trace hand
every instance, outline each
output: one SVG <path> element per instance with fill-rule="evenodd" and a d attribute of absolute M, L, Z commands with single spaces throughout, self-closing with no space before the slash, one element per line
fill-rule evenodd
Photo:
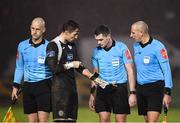
<path fill-rule="evenodd" d="M 169 106 L 172 100 L 170 95 L 164 94 L 163 102 L 163 106 L 164 104 L 168 109 L 169 107 Z"/>
<path fill-rule="evenodd" d="M 12 101 L 14 98 L 17 99 L 18 99 L 18 94 L 17 96 L 18 89 L 14 87 L 13 88 L 11 96 Z"/>
<path fill-rule="evenodd" d="M 81 63 L 80 61 L 74 61 L 64 64 L 64 68 L 67 70 L 71 68 L 79 68 L 79 67 Z"/>
<path fill-rule="evenodd" d="M 91 94 L 89 100 L 89 107 L 91 111 L 94 111 L 95 109 L 94 102 L 94 98 L 93 94 Z"/>
<path fill-rule="evenodd" d="M 73 68 L 79 68 L 79 67 L 82 62 L 78 61 L 72 61 L 73 64 Z"/>
<path fill-rule="evenodd" d="M 98 77 L 99 78 L 94 79 L 93 81 L 102 88 L 104 89 L 109 83 L 103 80 Z"/>
<path fill-rule="evenodd" d="M 132 107 L 136 105 L 137 101 L 136 94 L 130 94 L 129 99 L 129 103 L 130 107 Z"/>
<path fill-rule="evenodd" d="M 102 88 L 104 89 L 109 83 L 104 80 L 103 80 L 97 76 L 99 76 L 99 74 L 95 72 L 95 73 L 89 78 Z"/>

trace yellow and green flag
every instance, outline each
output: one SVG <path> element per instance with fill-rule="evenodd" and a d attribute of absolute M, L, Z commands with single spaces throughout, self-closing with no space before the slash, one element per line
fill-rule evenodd
<path fill-rule="evenodd" d="M 3 123 L 17 123 L 18 121 L 16 119 L 12 110 L 12 107 L 10 107 L 7 112 L 3 120 Z"/>

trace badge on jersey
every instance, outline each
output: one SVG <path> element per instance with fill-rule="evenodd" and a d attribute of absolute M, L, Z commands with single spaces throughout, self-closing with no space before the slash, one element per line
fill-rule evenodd
<path fill-rule="evenodd" d="M 131 54 L 129 50 L 126 50 L 125 53 L 127 60 L 131 60 L 132 58 Z"/>
<path fill-rule="evenodd" d="M 55 51 L 47 51 L 47 57 L 54 57 L 55 55 Z"/>
<path fill-rule="evenodd" d="M 168 56 L 166 50 L 164 48 L 160 50 L 161 55 L 163 59 L 168 59 Z"/>
<path fill-rule="evenodd" d="M 38 59 L 38 63 L 40 64 L 44 64 L 45 62 L 45 57 L 41 56 L 39 56 Z"/>
<path fill-rule="evenodd" d="M 72 61 L 73 59 L 73 54 L 69 53 L 67 55 L 67 59 L 68 61 Z"/>
<path fill-rule="evenodd" d="M 150 62 L 150 56 L 144 56 L 144 60 L 143 58 L 144 64 L 149 64 Z"/>
<path fill-rule="evenodd" d="M 119 66 L 119 58 L 116 58 L 112 59 L 112 66 L 114 67 Z"/>

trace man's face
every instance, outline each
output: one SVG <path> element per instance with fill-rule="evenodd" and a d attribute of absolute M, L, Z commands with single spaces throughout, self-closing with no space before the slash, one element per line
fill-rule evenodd
<path fill-rule="evenodd" d="M 70 32 L 66 31 L 66 39 L 68 42 L 72 42 L 78 38 L 79 34 L 79 29 L 76 29 L 72 32 Z"/>
<path fill-rule="evenodd" d="M 32 39 L 36 40 L 40 39 L 45 31 L 45 27 L 40 23 L 36 21 L 32 22 L 30 29 L 32 38 Z"/>
<path fill-rule="evenodd" d="M 131 28 L 131 32 L 130 37 L 134 39 L 136 41 L 141 41 L 142 36 L 142 32 L 138 31 L 135 25 L 132 25 Z"/>
<path fill-rule="evenodd" d="M 100 47 L 105 48 L 107 45 L 110 39 L 110 34 L 106 36 L 102 35 L 104 34 L 98 34 L 100 35 L 95 35 L 95 38 L 97 42 Z"/>

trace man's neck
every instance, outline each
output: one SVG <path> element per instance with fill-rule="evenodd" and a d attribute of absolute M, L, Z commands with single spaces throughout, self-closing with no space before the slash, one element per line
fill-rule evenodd
<path fill-rule="evenodd" d="M 34 44 L 38 44 L 42 42 L 42 38 L 38 38 L 40 39 L 35 40 L 37 39 L 32 39 L 32 41 Z"/>
<path fill-rule="evenodd" d="M 64 44 L 68 43 L 67 42 L 64 34 L 62 32 L 59 36 L 60 41 Z"/>
<path fill-rule="evenodd" d="M 112 39 L 110 39 L 106 47 L 107 49 L 111 47 L 112 47 L 112 43 L 113 43 Z"/>
<path fill-rule="evenodd" d="M 150 37 L 151 36 L 147 35 L 143 37 L 141 43 L 144 44 L 148 42 L 150 38 Z"/>

